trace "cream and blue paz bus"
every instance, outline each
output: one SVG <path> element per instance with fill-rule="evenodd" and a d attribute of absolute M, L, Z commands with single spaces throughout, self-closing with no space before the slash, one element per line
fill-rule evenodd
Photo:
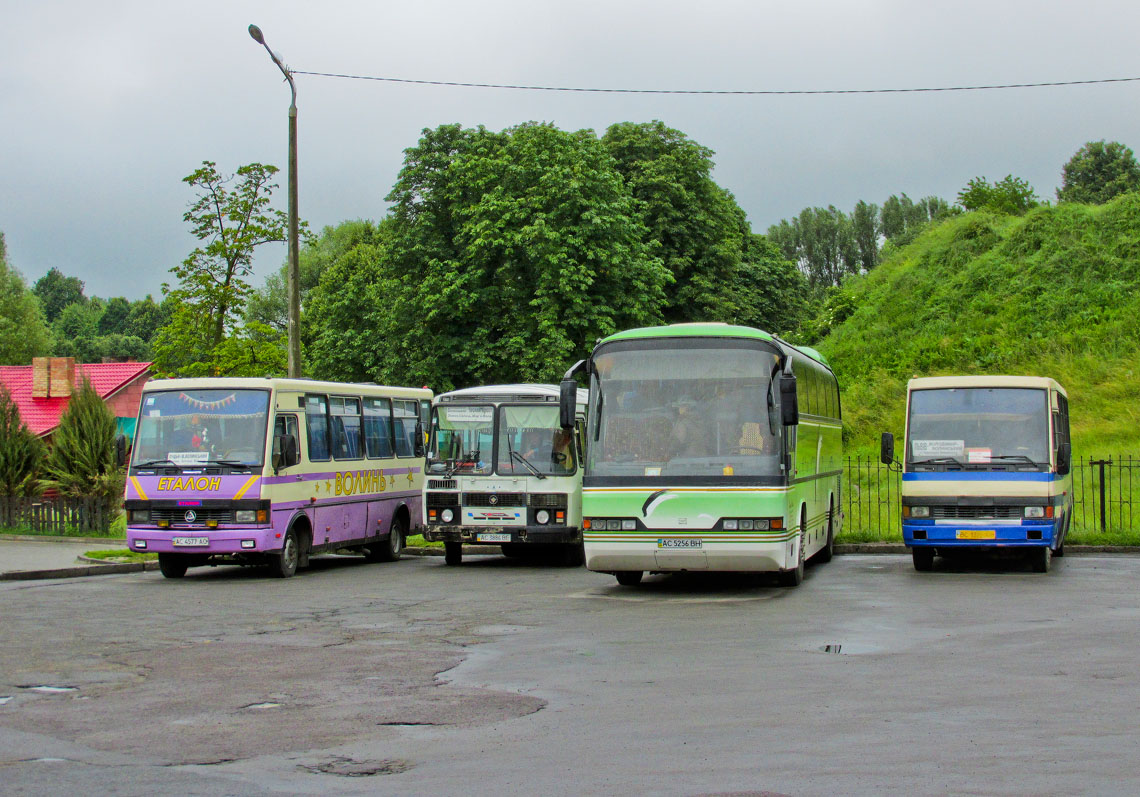
<path fill-rule="evenodd" d="M 839 392 L 836 378 L 822 356 L 810 349 L 792 346 L 765 332 L 746 327 L 706 322 L 629 330 L 600 340 L 590 357 L 571 368 L 562 384 L 562 425 L 570 424 L 577 374 L 589 379 L 586 464 L 583 480 L 583 536 L 587 568 L 614 574 L 621 585 L 637 585 L 645 572 L 712 571 L 777 571 L 783 583 L 794 586 L 802 582 L 805 559 L 828 560 L 840 525 L 842 450 Z"/>
<path fill-rule="evenodd" d="M 373 560 L 399 559 L 408 528 L 419 518 L 423 465 L 423 425 L 432 395 L 430 390 L 292 379 L 200 378 L 149 381 L 143 391 L 125 493 L 128 547 L 158 554 L 163 576 L 183 577 L 188 567 L 219 563 L 268 564 L 275 575 L 289 577 L 314 553 L 354 548 Z"/>
<path fill-rule="evenodd" d="M 517 384 L 474 387 L 438 395 L 433 402 L 423 507 L 424 536 L 429 541 L 444 541 L 447 565 L 461 564 L 463 544 L 498 544 L 506 556 L 524 556 L 530 553 L 559 553 L 565 564 L 581 564 L 581 433 L 585 417 L 585 390 L 575 397 L 570 429 L 559 427 L 559 388 L 555 385 Z"/>
<path fill-rule="evenodd" d="M 955 376 L 912 379 L 908 384 L 905 448 L 902 464 L 902 522 L 904 543 L 910 548 L 916 570 L 930 570 L 936 554 L 996 548 L 1025 552 L 1038 572 L 1048 571 L 1052 555 L 1063 555 L 1065 536 L 1071 521 L 1073 503 L 1068 398 L 1063 388 L 1050 378 L 1006 376 Z M 881 459 L 888 464 L 894 462 L 894 437 L 883 434 Z"/>

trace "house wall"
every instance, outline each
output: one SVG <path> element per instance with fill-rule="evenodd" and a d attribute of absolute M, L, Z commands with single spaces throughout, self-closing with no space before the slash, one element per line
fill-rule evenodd
<path fill-rule="evenodd" d="M 136 418 L 138 413 L 143 387 L 150 375 L 143 374 L 118 393 L 106 401 L 114 417 Z"/>

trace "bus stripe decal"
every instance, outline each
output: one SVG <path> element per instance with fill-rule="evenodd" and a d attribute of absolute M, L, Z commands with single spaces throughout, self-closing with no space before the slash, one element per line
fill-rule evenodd
<path fill-rule="evenodd" d="M 134 487 L 137 493 L 139 498 L 143 500 L 149 500 L 147 495 L 139 483 L 135 476 L 130 476 L 130 481 Z"/>
<path fill-rule="evenodd" d="M 241 499 L 245 494 L 260 477 L 260 473 L 256 475 L 251 476 L 237 492 L 233 496 L 234 500 Z"/>

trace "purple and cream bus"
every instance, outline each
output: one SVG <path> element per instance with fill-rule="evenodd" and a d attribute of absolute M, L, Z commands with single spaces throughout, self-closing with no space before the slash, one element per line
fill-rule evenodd
<path fill-rule="evenodd" d="M 142 396 L 125 492 L 128 544 L 131 550 L 157 552 L 163 576 L 181 578 L 189 567 L 218 563 L 267 564 L 275 576 L 290 577 L 312 554 L 347 549 L 363 552 L 372 561 L 392 561 L 399 558 L 409 528 L 420 516 L 424 447 L 423 420 L 430 411 L 431 390 L 293 379 L 199 378 L 148 381 Z"/>

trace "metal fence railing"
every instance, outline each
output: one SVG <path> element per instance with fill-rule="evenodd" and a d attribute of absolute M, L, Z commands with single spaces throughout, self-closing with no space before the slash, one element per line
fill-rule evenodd
<path fill-rule="evenodd" d="M 108 500 L 101 498 L 41 497 L 36 498 L 0 495 L 0 528 L 22 531 L 26 530 L 41 534 L 57 534 L 63 536 L 91 533 L 105 533 L 117 514 L 117 509 L 108 505 Z"/>
<path fill-rule="evenodd" d="M 1074 457 L 1072 467 L 1074 508 L 1071 529 L 1093 532 L 1124 531 L 1136 530 L 1140 521 L 1140 500 L 1140 457 L 1130 454 L 1119 454 L 1111 456 Z M 842 504 L 845 512 L 844 527 L 847 531 L 901 537 L 901 474 L 889 468 L 870 455 L 845 458 Z"/>

